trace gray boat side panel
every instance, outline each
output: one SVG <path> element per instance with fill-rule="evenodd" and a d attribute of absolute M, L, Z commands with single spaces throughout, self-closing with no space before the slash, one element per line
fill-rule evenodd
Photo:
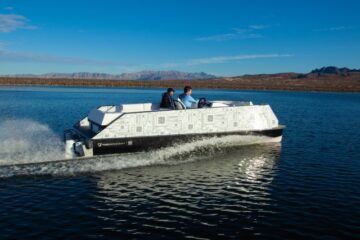
<path fill-rule="evenodd" d="M 93 139 L 109 139 L 154 136 L 180 135 L 183 134 L 198 134 L 222 132 L 228 132 L 247 131 L 271 129 L 278 127 L 278 120 L 269 105 L 254 105 L 252 106 L 224 107 L 218 108 L 189 109 L 185 110 L 166 111 L 144 112 L 125 114 L 111 124 L 96 135 Z"/>
<path fill-rule="evenodd" d="M 267 137 L 260 140 L 260 142 L 264 142 L 271 141 L 271 139 L 277 139 L 281 142 L 283 127 L 274 128 L 274 129 L 259 131 L 244 131 L 234 132 L 212 133 L 182 135 L 151 136 L 145 137 L 121 138 L 101 139 L 93 140 L 93 154 L 96 155 L 131 152 L 144 151 L 170 146 L 199 139 L 206 138 L 216 137 L 231 136 L 256 136 Z"/>

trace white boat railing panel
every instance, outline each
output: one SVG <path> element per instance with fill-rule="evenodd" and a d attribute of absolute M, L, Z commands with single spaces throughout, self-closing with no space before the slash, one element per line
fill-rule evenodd
<path fill-rule="evenodd" d="M 169 135 L 198 134 L 216 132 L 225 132 L 250 131 L 272 129 L 278 127 L 278 120 L 269 105 L 248 105 L 235 106 L 179 110 L 140 112 L 136 112 L 132 114 L 126 114 L 117 119 L 95 136 L 94 139 L 118 138 L 131 137 Z"/>
<path fill-rule="evenodd" d="M 146 112 L 156 111 L 163 110 L 167 110 L 165 109 L 160 109 L 159 106 L 151 103 L 141 103 L 139 104 L 125 104 L 114 106 L 103 106 L 93 110 L 89 113 L 88 118 L 89 121 L 103 127 L 108 125 L 125 113 Z M 225 108 L 229 107 L 248 106 L 253 106 L 252 102 L 236 101 L 211 101 L 211 108 Z M 176 111 L 178 110 L 173 110 Z"/>

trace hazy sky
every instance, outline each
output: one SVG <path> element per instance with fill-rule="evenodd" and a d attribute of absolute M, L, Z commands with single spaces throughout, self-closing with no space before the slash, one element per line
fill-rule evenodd
<path fill-rule="evenodd" d="M 327 65 L 346 66 L 352 68 L 360 68 L 360 1 L 282 0 L 271 0 L 234 1 L 228 0 L 166 0 L 125 0 L 60 0 L 56 1 L 44 0 L 0 0 L 0 74 L 63 72 L 76 72 L 81 71 L 115 73 L 130 72 L 142 70 L 176 70 L 194 72 L 202 71 L 219 75 L 238 75 L 243 74 L 284 72 L 288 71 L 307 72 L 314 68 Z"/>

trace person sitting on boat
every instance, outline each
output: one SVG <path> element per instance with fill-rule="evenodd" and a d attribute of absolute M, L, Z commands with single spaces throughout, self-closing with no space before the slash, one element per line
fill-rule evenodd
<path fill-rule="evenodd" d="M 163 108 L 167 108 L 174 109 L 174 101 L 173 97 L 174 93 L 175 92 L 173 88 L 169 88 L 168 87 L 167 92 L 163 93 L 161 102 L 160 107 Z"/>
<path fill-rule="evenodd" d="M 185 86 L 184 89 L 184 93 L 179 95 L 179 98 L 185 106 L 187 108 L 194 108 L 194 106 L 196 106 L 198 102 L 198 100 L 196 100 L 191 96 L 192 92 L 192 88 L 189 86 Z"/>

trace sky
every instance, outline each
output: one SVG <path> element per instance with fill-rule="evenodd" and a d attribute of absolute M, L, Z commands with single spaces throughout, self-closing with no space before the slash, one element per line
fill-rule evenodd
<path fill-rule="evenodd" d="M 354 0 L 331 1 L 315 0 L 261 0 L 244 1 L 236 0 L 102 0 L 0 0 L 0 74 L 39 74 L 53 72 L 65 73 L 78 72 L 99 72 L 115 74 L 145 70 L 174 70 L 190 72 L 204 72 L 221 76 L 232 76 L 246 74 L 289 72 L 307 72 L 323 66 L 334 66 L 354 68 L 360 68 L 360 1 Z"/>

